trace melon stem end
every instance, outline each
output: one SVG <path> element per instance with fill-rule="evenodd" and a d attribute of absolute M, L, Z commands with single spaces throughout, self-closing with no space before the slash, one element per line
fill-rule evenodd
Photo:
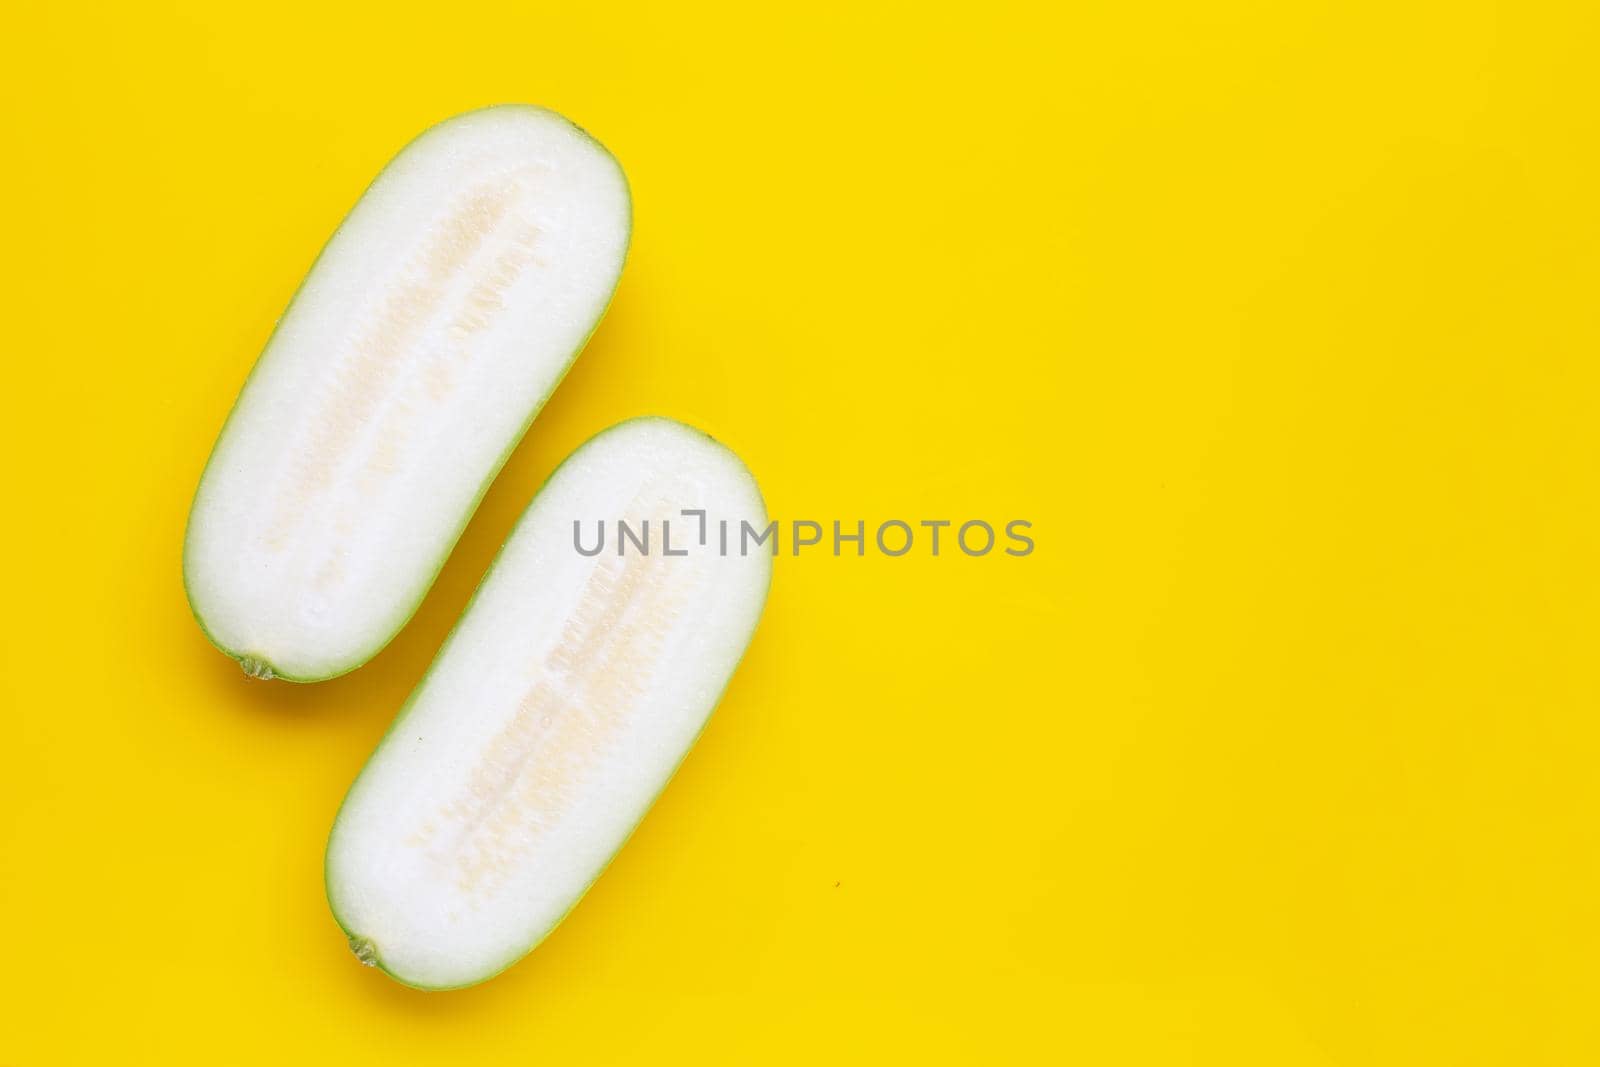
<path fill-rule="evenodd" d="M 373 943 L 370 939 L 351 935 L 348 939 L 350 949 L 357 958 L 364 966 L 373 967 L 377 965 L 377 953 Z"/>
<path fill-rule="evenodd" d="M 276 676 L 271 666 L 264 660 L 251 656 L 246 655 L 238 658 L 239 665 L 246 675 L 252 678 L 263 680 L 273 680 Z"/>

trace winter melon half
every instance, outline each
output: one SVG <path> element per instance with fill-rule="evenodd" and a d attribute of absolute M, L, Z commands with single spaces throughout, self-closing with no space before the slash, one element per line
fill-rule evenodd
<path fill-rule="evenodd" d="M 700 732 L 752 636 L 766 598 L 772 563 L 768 548 L 737 536 L 744 523 L 760 533 L 768 524 L 754 479 L 734 454 L 699 432 L 667 419 L 639 419 L 609 429 L 579 449 L 561 466 L 529 506 L 450 637 L 351 789 L 335 822 L 326 858 L 328 900 L 356 955 L 409 985 L 450 989 L 484 980 L 524 956 L 562 920 L 634 829 Z"/>
<path fill-rule="evenodd" d="M 211 640 L 256 676 L 312 682 L 350 671 L 376 654 L 413 614 L 489 483 L 601 318 L 619 277 L 630 234 L 630 199 L 624 175 L 605 148 L 560 116 L 531 106 L 499 106 L 459 116 L 425 131 L 383 170 L 334 235 L 302 284 L 243 388 L 214 448 L 192 505 L 184 551 L 185 584 L 196 617 Z"/>

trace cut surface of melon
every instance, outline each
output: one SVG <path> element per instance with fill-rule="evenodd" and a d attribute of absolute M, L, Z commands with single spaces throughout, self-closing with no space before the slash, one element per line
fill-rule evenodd
<path fill-rule="evenodd" d="M 356 955 L 409 985 L 446 989 L 479 982 L 521 958 L 565 916 L 635 827 L 697 737 L 754 632 L 769 586 L 772 559 L 765 544 L 742 554 L 737 534 L 745 521 L 758 533 L 768 524 L 758 487 L 737 456 L 708 437 L 677 422 L 651 417 L 614 426 L 573 453 L 532 501 L 449 639 L 346 797 L 331 836 L 325 865 L 330 904 Z M 636 535 L 649 523 L 648 553 L 614 536 L 619 519 Z M 607 526 L 603 551 L 588 557 L 595 545 L 600 522 Z M 733 534 L 722 551 L 719 526 L 725 520 Z"/>
<path fill-rule="evenodd" d="M 490 481 L 597 324 L 619 279 L 631 227 L 627 182 L 613 158 L 594 140 L 552 111 L 503 105 L 459 116 L 424 132 L 384 169 L 330 240 L 282 318 L 235 404 L 200 481 L 186 533 L 183 573 L 192 608 L 210 639 L 256 676 L 311 681 L 344 673 L 375 655 L 412 615 Z"/>

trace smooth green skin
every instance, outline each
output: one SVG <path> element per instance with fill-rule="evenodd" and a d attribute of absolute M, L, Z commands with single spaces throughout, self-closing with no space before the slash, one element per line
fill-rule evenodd
<path fill-rule="evenodd" d="M 625 226 L 624 260 L 612 289 L 593 325 L 570 356 L 548 391 L 539 399 L 481 484 L 415 600 L 401 612 L 390 629 L 351 663 L 324 675 L 298 676 L 281 671 L 273 664 L 256 655 L 229 648 L 217 639 L 198 609 L 189 588 L 188 571 L 189 533 L 193 523 L 194 505 L 237 408 L 258 373 L 262 373 L 278 329 L 323 258 L 327 248 L 345 225 L 343 219 L 324 245 L 275 327 L 235 400 L 211 450 L 191 505 L 190 518 L 186 526 L 183 557 L 185 595 L 192 614 L 203 634 L 213 646 L 238 662 L 247 675 L 257 678 L 279 679 L 296 683 L 313 683 L 339 677 L 364 665 L 385 648 L 411 620 L 423 602 L 486 493 L 551 395 L 555 392 L 609 310 L 631 249 L 632 201 L 626 175 L 609 150 L 585 130 L 550 109 L 524 104 L 500 104 L 463 113 L 435 124 L 408 142 L 371 182 L 352 208 L 352 212 L 393 163 L 419 144 L 441 126 L 469 114 L 510 108 L 534 111 L 558 118 L 596 145 L 612 161 L 623 181 L 629 213 Z"/>
<path fill-rule="evenodd" d="M 602 430 L 572 452 L 547 478 L 517 521 L 433 661 L 414 689 L 346 794 L 334 823 L 324 858 L 325 890 L 334 919 L 346 936 L 352 951 L 363 964 L 374 967 L 401 984 L 422 991 L 447 991 L 468 988 L 483 983 L 511 968 L 538 948 L 566 919 L 626 845 L 672 780 L 698 742 L 749 649 L 759 625 L 760 614 L 745 641 L 745 646 L 727 682 L 719 692 L 705 721 L 664 781 L 662 787 L 648 802 L 634 826 L 557 920 L 524 948 L 516 952 L 502 965 L 472 980 L 454 985 L 429 986 L 414 982 L 390 970 L 384 963 L 371 940 L 351 929 L 339 915 L 334 900 L 327 858 L 345 805 L 367 768 L 401 728 L 434 668 L 450 650 L 462 622 L 470 613 L 481 591 L 492 579 L 506 544 L 510 542 L 527 519 L 540 495 L 562 468 L 591 444 L 617 429 L 645 420 L 665 421 L 699 434 L 719 447 L 732 452 L 724 444 L 694 427 L 663 416 L 638 416 Z M 771 586 L 771 573 L 769 569 L 767 590 L 763 594 L 763 607 Z M 756 484 L 757 493 L 765 513 L 765 503 Z"/>

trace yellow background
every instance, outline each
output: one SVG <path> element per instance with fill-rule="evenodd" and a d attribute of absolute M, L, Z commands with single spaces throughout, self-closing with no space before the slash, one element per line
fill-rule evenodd
<path fill-rule="evenodd" d="M 1597 610 L 1597 192 L 1595 31 L 1582 3 L 901 5 L 493 5 L 19 5 L 0 44 L 4 120 L 4 618 L 0 625 L 0 1063 L 396 1063 L 1047 1061 L 1093 1064 L 1580 1064 L 1600 1060 Z M 645 411 L 698 423 L 743 454 L 781 518 L 1032 519 L 1033 557 L 783 558 L 760 632 L 707 734 L 630 845 L 556 935 L 513 971 L 465 993 L 417 994 L 355 964 L 322 899 L 321 848 L 341 794 L 431 657 L 513 520 L 557 461 L 598 428 Z M 254 683 L 207 644 L 187 612 L 178 572 L 182 525 L 208 448 L 271 326 L 326 237 L 380 166 L 418 130 L 459 110 L 510 99 L 551 105 L 594 132 L 623 162 L 635 190 L 634 250 L 610 316 L 492 490 L 419 615 L 382 656 L 346 679 L 312 687 Z"/>

